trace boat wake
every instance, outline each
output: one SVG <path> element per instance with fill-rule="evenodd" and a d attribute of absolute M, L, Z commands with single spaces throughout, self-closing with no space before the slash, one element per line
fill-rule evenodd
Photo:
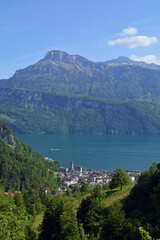
<path fill-rule="evenodd" d="M 51 151 L 58 151 L 62 149 L 52 149 L 51 147 Z"/>

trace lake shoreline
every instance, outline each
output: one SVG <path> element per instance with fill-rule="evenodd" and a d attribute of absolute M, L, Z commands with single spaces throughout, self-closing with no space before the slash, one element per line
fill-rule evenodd
<path fill-rule="evenodd" d="M 115 171 L 118 167 L 122 167 L 129 170 L 137 170 L 143 171 L 147 169 L 151 166 L 154 161 L 158 162 L 160 159 L 160 135 L 56 135 L 48 134 L 38 135 L 18 134 L 17 136 L 23 141 L 31 146 L 34 150 L 42 153 L 45 157 L 49 157 L 60 162 L 62 166 L 67 167 L 72 160 L 76 165 L 80 165 L 86 168 L 98 169 L 102 169 L 108 171 Z"/>

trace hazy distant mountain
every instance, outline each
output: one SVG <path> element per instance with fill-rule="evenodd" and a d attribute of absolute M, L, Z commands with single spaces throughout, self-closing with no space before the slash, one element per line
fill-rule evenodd
<path fill-rule="evenodd" d="M 117 66 L 132 65 L 140 66 L 150 69 L 156 70 L 160 70 L 160 65 L 152 64 L 154 63 L 150 64 L 145 63 L 147 62 L 139 61 L 134 61 L 126 57 L 119 57 L 116 59 L 110 60 L 105 62 L 107 65 L 112 66 Z"/>
<path fill-rule="evenodd" d="M 23 69 L 16 71 L 13 77 L 6 80 L 0 80 L 0 87 L 19 88 L 35 89 L 39 90 L 71 94 L 79 94 L 88 96 L 99 97 L 110 99 L 117 99 L 123 101 L 131 99 L 138 99 L 160 103 L 160 66 L 153 64 L 149 64 L 142 62 L 133 61 L 126 57 L 122 57 L 109 61 L 96 63 L 78 55 L 71 55 L 65 52 L 59 51 L 51 51 L 46 54 L 46 56 L 35 64 Z"/>

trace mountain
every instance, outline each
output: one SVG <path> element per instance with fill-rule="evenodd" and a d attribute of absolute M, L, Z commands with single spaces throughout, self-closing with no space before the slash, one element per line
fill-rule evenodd
<path fill-rule="evenodd" d="M 131 65 L 141 66 L 146 68 L 156 70 L 160 70 L 160 65 L 152 64 L 154 63 L 148 64 L 146 62 L 140 61 L 134 61 L 126 57 L 121 57 L 123 56 L 119 57 L 116 59 L 110 60 L 105 62 L 107 65 L 112 66 L 116 66 Z"/>
<path fill-rule="evenodd" d="M 146 101 L 149 101 L 160 104 L 160 66 L 152 64 L 147 64 L 143 62 L 136 62 L 124 57 L 120 57 L 117 59 L 109 61 L 96 63 L 78 55 L 73 55 L 60 51 L 51 51 L 46 54 L 46 56 L 35 64 L 23 69 L 17 71 L 11 78 L 0 81 L 0 87 L 18 88 L 33 89 L 45 91 L 69 94 L 75 94 L 96 97 L 111 99 L 115 99 L 123 101 L 142 99 Z"/>
<path fill-rule="evenodd" d="M 45 92 L 34 90 L 20 89 L 0 88 L 0 119 L 4 121 L 17 133 L 38 133 L 67 134 L 160 134 L 160 106 L 142 101 L 133 101 L 123 102 L 90 97 Z"/>
<path fill-rule="evenodd" d="M 71 55 L 65 52 L 59 51 L 49 51 L 45 57 L 36 63 L 26 68 L 17 71 L 11 78 L 4 80 L 0 80 L 0 119 L 4 121 L 17 133 L 42 133 L 65 134 L 160 134 L 160 66 L 133 61 L 125 57 L 120 57 L 116 59 L 104 62 L 93 62 L 79 55 Z"/>
<path fill-rule="evenodd" d="M 25 190 L 29 189 L 32 185 L 36 184 L 40 190 L 46 187 L 52 190 L 57 183 L 54 174 L 53 170 L 60 165 L 57 161 L 54 162 L 48 161 L 39 153 L 33 151 L 31 147 L 25 144 L 16 137 L 8 126 L 0 120 L 0 180 L 3 185 L 7 191 L 12 189 L 17 190 Z"/>

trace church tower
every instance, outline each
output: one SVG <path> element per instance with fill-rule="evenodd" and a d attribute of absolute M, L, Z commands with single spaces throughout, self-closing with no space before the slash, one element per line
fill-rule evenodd
<path fill-rule="evenodd" d="M 70 172 L 74 171 L 74 165 L 72 161 L 70 164 L 70 169 L 69 170 Z"/>

